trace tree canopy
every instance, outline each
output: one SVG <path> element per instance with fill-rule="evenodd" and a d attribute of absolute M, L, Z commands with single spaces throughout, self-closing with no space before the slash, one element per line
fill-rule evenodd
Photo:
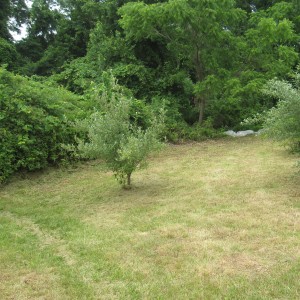
<path fill-rule="evenodd" d="M 3 4 L 0 32 L 0 64 L 7 64 L 7 69 L 19 74 L 29 76 L 40 76 L 77 94 L 87 95 L 91 84 L 101 83 L 103 72 L 111 72 L 122 86 L 130 90 L 135 98 L 148 105 L 156 105 L 164 101 L 166 108 L 166 137 L 172 140 L 186 138 L 189 130 L 196 130 L 197 124 L 213 129 L 225 128 L 242 129 L 241 121 L 250 116 L 270 108 L 277 102 L 276 98 L 266 97 L 261 91 L 266 82 L 273 78 L 290 81 L 291 75 L 299 62 L 300 5 L 296 0 L 288 1 L 180 0 L 108 1 L 78 0 L 33 0 L 29 9 L 23 0 L 4 0 Z M 9 31 L 27 23 L 27 36 L 20 41 L 13 41 Z"/>

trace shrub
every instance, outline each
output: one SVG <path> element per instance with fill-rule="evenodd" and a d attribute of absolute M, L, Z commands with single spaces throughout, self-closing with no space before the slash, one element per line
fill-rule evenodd
<path fill-rule="evenodd" d="M 184 141 L 201 141 L 206 140 L 212 138 L 217 138 L 223 136 L 220 130 L 216 130 L 212 125 L 212 119 L 207 119 L 201 125 L 197 123 L 192 126 L 189 125 L 183 121 L 179 122 L 168 122 L 166 125 L 167 128 L 165 133 L 167 140 L 171 142 L 176 143 Z"/>
<path fill-rule="evenodd" d="M 49 86 L 24 77 L 13 74 L 4 69 L 0 68 L 0 182 L 4 180 L 11 174 L 19 169 L 34 170 L 43 168 L 50 163 L 56 163 L 63 159 L 68 159 L 70 153 L 61 148 L 61 144 L 67 142 L 73 142 L 75 133 L 72 127 L 68 125 L 68 120 L 74 120 L 81 112 L 80 108 L 77 106 L 80 102 L 78 97 L 68 92 L 61 88 Z"/>
<path fill-rule="evenodd" d="M 299 86 L 297 87 L 298 80 L 295 81 L 295 86 L 289 83 L 283 81 L 275 80 L 271 80 L 267 85 L 264 90 L 265 94 L 269 95 L 278 99 L 279 99 L 277 106 L 273 108 L 267 113 L 266 118 L 264 125 L 265 130 L 267 135 L 277 140 L 286 142 L 295 150 L 300 151 L 300 93 Z M 299 78 L 299 75 L 296 75 L 296 79 L 300 79 Z"/>

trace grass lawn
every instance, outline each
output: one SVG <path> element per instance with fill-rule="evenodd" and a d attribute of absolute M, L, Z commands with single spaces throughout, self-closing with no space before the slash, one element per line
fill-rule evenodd
<path fill-rule="evenodd" d="M 104 172 L 101 166 L 89 163 L 72 170 L 50 170 L 14 179 L 0 189 L 0 299 L 190 299 L 300 299 L 300 175 L 296 173 L 295 163 L 299 159 L 277 145 L 256 137 L 229 139 L 177 146 L 168 146 L 156 157 L 151 160 L 148 169 L 133 174 L 133 190 L 122 190 L 110 173 Z"/>

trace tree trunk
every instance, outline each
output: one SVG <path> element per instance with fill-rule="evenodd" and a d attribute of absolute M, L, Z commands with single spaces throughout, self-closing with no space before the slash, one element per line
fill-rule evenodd
<path fill-rule="evenodd" d="M 196 75 L 197 82 L 201 82 L 204 80 L 205 76 L 205 72 L 200 56 L 200 49 L 197 45 L 196 47 L 195 63 L 195 67 Z M 204 114 L 206 101 L 205 96 L 201 95 L 198 95 L 199 109 L 199 116 L 198 120 L 199 124 L 202 124 L 204 118 Z"/>
<path fill-rule="evenodd" d="M 206 102 L 204 98 L 202 96 L 199 100 L 199 117 L 198 121 L 200 125 L 201 124 L 203 123 L 204 116 L 205 106 L 205 102 Z"/>
<path fill-rule="evenodd" d="M 131 186 L 131 173 L 127 174 L 127 187 L 130 188 Z"/>

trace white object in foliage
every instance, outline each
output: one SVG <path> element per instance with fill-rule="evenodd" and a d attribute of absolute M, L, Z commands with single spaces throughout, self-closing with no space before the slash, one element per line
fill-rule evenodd
<path fill-rule="evenodd" d="M 256 133 L 252 130 L 250 130 L 240 131 L 236 132 L 232 130 L 230 130 L 223 133 L 229 136 L 236 137 L 243 137 L 249 135 L 255 134 Z"/>

